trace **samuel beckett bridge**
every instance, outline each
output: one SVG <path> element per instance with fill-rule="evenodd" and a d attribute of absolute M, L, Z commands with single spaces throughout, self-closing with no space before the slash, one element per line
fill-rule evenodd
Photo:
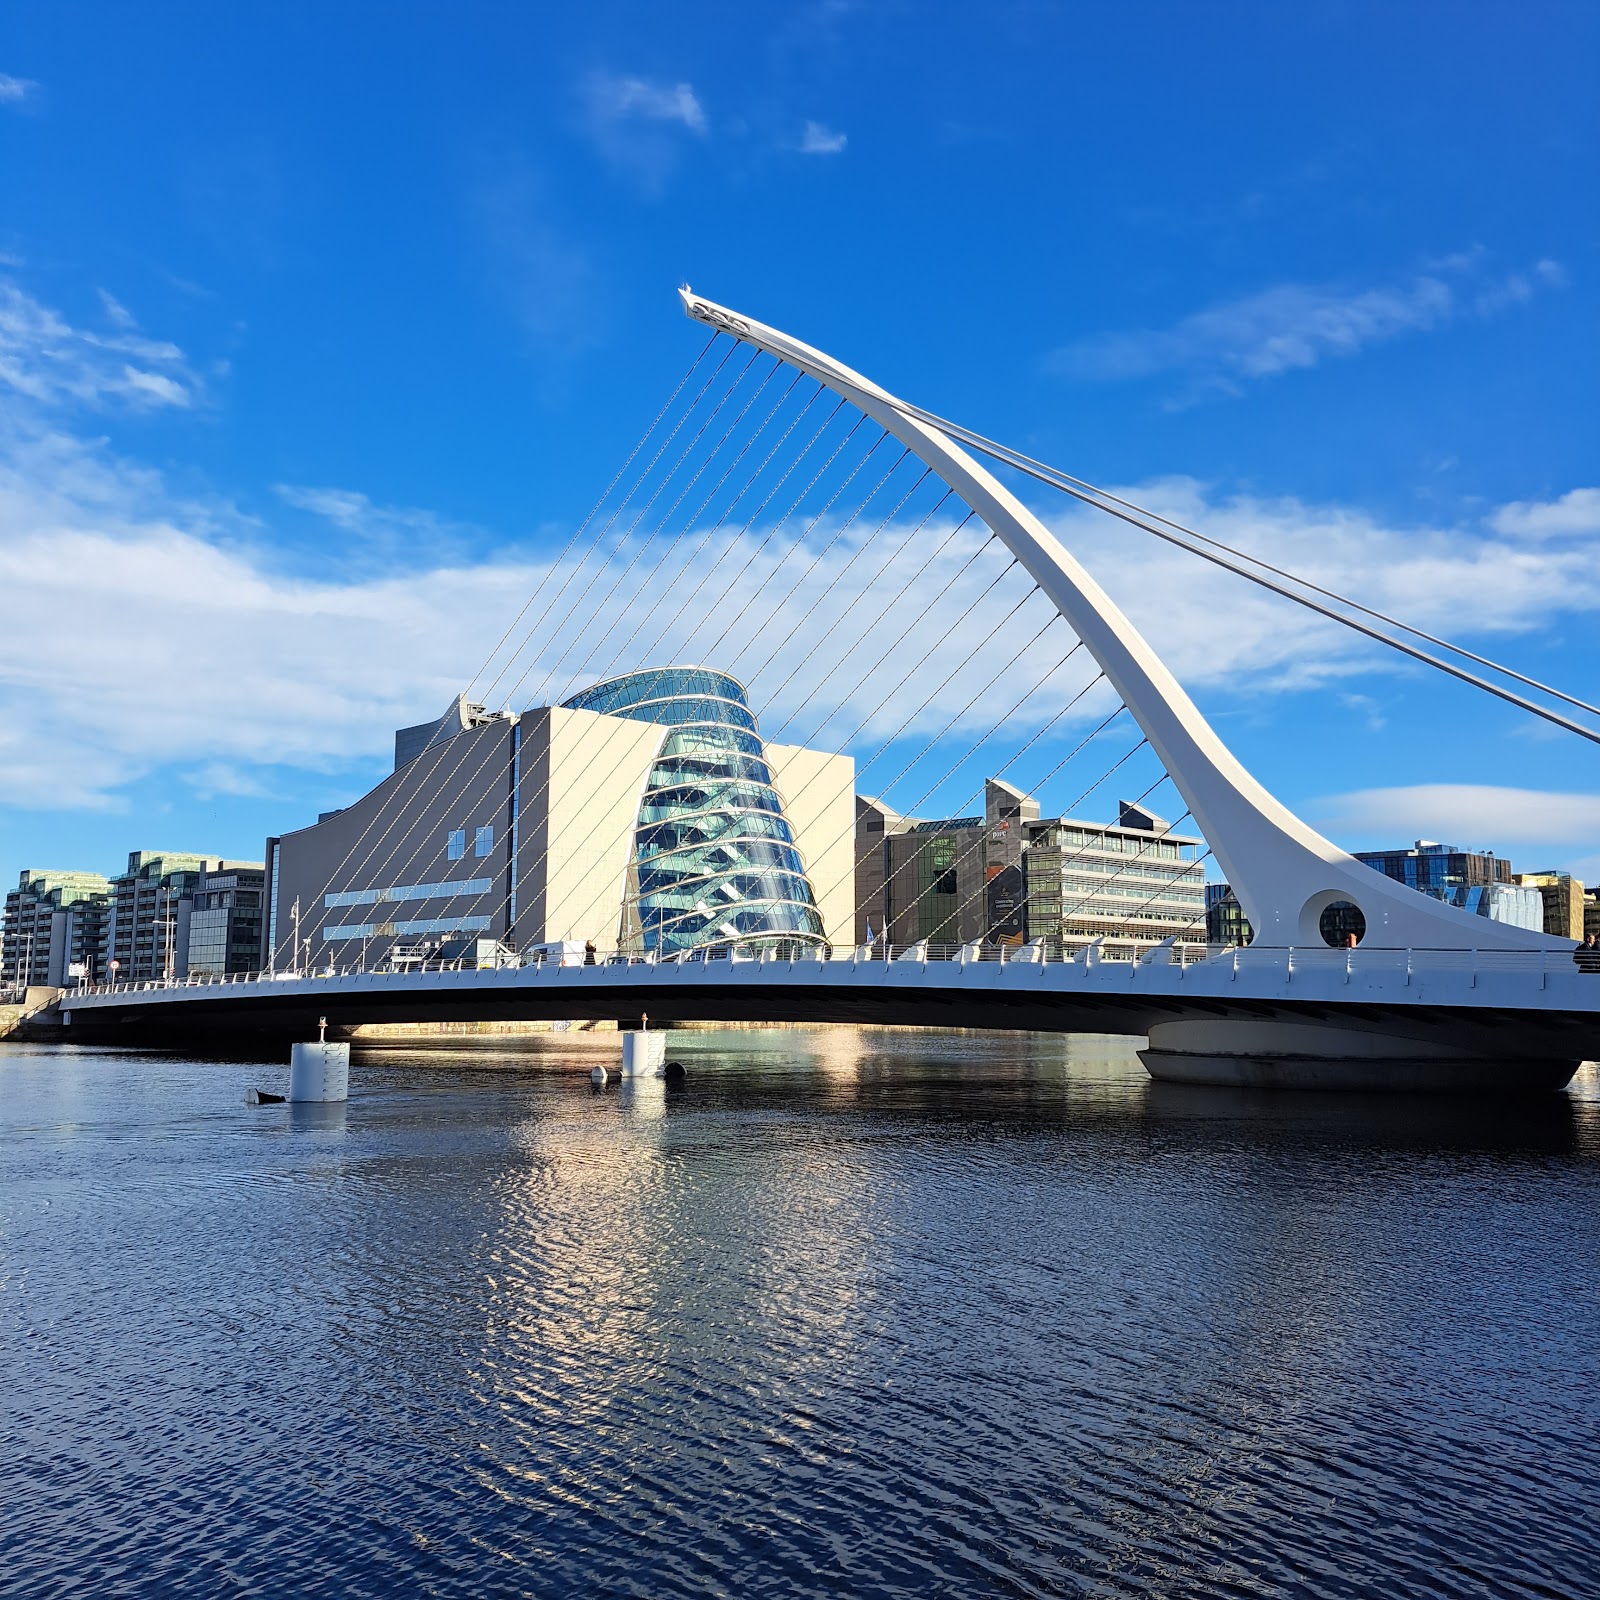
<path fill-rule="evenodd" d="M 1351 857 L 1278 803 L 1233 757 L 1147 640 L 1027 502 L 1050 490 L 1079 549 L 1096 544 L 1090 508 L 1310 612 L 1291 643 L 1372 641 L 1576 736 L 1600 742 L 1598 708 L 900 401 L 820 350 L 683 290 L 684 308 L 710 337 L 584 523 L 442 718 L 397 733 L 395 771 L 352 806 L 269 843 L 263 971 L 83 988 L 61 1001 L 66 1037 L 157 1042 L 185 1035 L 306 1037 L 314 1026 L 433 1020 L 831 1021 L 1142 1035 L 1151 1074 L 1192 1083 L 1438 1088 L 1557 1088 L 1600 1049 L 1600 977 L 1574 962 L 1573 943 L 1424 894 Z M 1227 943 L 1206 920 L 1224 878 L 1233 918 Z"/>

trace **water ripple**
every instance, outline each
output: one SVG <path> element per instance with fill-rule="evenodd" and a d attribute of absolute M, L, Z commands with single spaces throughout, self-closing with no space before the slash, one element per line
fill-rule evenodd
<path fill-rule="evenodd" d="M 586 1071 L 615 1041 L 550 1038 L 520 1048 L 386 1053 L 358 1062 L 348 1108 L 243 1108 L 243 1090 L 282 1068 L 6 1046 L 0 1052 L 0 1506 L 0 1592 L 31 1595 L 632 1595 L 1573 1596 L 1600 1594 L 1600 1534 L 1589 1516 L 1600 1374 L 1600 1085 L 1586 1068 L 1569 1096 L 1522 1108 L 1174 1090 L 1152 1085 L 1116 1042 L 833 1033 L 677 1037 L 691 1079 L 681 1094 L 653 1082 L 591 1095 Z"/>

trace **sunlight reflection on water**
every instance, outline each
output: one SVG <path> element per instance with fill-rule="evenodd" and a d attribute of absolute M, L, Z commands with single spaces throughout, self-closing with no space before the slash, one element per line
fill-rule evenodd
<path fill-rule="evenodd" d="M 614 1035 L 370 1053 L 357 1059 L 348 1107 L 243 1107 L 245 1086 L 275 1087 L 282 1067 L 0 1047 L 0 1327 L 8 1374 L 0 1404 L 0 1585 L 22 1592 L 387 1594 L 638 1593 L 1580 1594 L 1600 1567 L 1590 1496 L 1600 1337 L 1600 1084 L 1586 1067 L 1566 1095 L 1524 1104 L 1271 1094 L 1152 1085 L 1123 1041 L 837 1031 L 673 1034 L 668 1053 L 690 1067 L 682 1089 L 647 1080 L 590 1093 L 588 1067 L 617 1053 Z"/>

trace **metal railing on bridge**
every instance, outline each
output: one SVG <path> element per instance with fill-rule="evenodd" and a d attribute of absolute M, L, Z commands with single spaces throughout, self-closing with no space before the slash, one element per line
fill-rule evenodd
<path fill-rule="evenodd" d="M 1416 978 L 1462 975 L 1520 974 L 1545 980 L 1555 972 L 1600 970 L 1558 949 L 1491 950 L 1242 946 L 1173 941 L 1153 942 L 1105 937 L 1066 951 L 1037 942 L 1017 946 L 920 942 L 902 945 L 886 942 L 819 949 L 741 951 L 736 948 L 707 946 L 669 956 L 623 951 L 574 953 L 551 959 L 540 954 L 524 961 L 520 969 L 645 967 L 698 968 L 717 963 L 779 966 L 979 964 L 1070 967 L 1177 967 L 1181 972 L 1200 965 L 1256 976 L 1276 973 L 1291 984 L 1296 974 L 1342 974 L 1347 978 L 1402 978 L 1407 986 Z M 68 994 L 107 995 L 173 990 L 234 989 L 291 981 L 337 980 L 359 977 L 392 979 L 401 985 L 420 971 L 430 974 L 498 970 L 459 960 L 398 969 L 356 965 L 82 984 Z"/>

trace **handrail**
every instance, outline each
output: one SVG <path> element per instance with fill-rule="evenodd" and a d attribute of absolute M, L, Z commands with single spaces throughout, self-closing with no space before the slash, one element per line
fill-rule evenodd
<path fill-rule="evenodd" d="M 1069 948 L 1039 944 L 1015 948 L 984 943 L 950 944 L 920 941 L 904 946 L 887 941 L 790 953 L 787 967 L 800 960 L 960 965 L 1021 960 L 1038 966 L 1169 965 L 1184 970 L 1216 961 L 1233 972 L 1281 973 L 1291 983 L 1295 974 L 1340 973 L 1348 979 L 1400 975 L 1409 986 L 1418 977 L 1501 973 L 1537 975 L 1546 988 L 1550 974 L 1572 966 L 1585 973 L 1592 969 L 1548 948 L 1471 950 L 1419 947 L 1322 947 L 1213 944 L 1199 941 L 1157 941 L 1105 936 Z M 474 968 L 459 959 L 392 968 L 214 974 L 82 983 L 68 995 L 107 996 L 185 989 L 350 979 L 378 982 L 417 976 L 470 976 L 482 971 L 561 972 L 563 963 L 536 958 L 515 967 Z M 730 961 L 731 948 L 725 945 L 678 952 L 668 958 L 636 950 L 597 951 L 582 964 L 602 968 L 648 965 L 707 965 Z"/>

